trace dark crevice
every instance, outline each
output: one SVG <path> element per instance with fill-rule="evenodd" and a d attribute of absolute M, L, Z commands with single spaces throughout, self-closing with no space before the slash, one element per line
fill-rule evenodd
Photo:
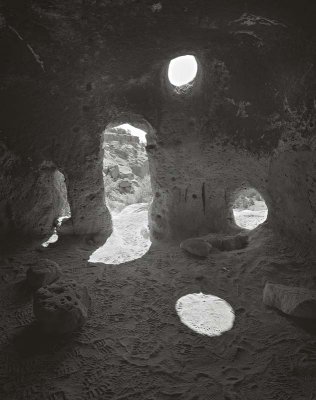
<path fill-rule="evenodd" d="M 205 183 L 203 183 L 202 188 L 202 194 L 203 210 L 204 215 L 206 212 L 206 207 L 205 192 Z"/>

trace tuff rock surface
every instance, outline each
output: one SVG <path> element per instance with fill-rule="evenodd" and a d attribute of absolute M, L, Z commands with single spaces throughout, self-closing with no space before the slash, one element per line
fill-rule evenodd
<path fill-rule="evenodd" d="M 63 334 L 67 334 L 77 330 L 84 325 L 88 317 L 89 310 L 91 305 L 91 299 L 87 287 L 72 280 L 60 281 L 44 287 L 36 291 L 34 295 L 33 311 L 42 331 L 48 334 L 56 335 Z"/>
<path fill-rule="evenodd" d="M 228 251 L 237 250 L 245 248 L 248 244 L 248 235 L 243 233 L 239 233 L 241 234 L 231 235 L 214 235 L 212 234 L 204 236 L 203 239 L 205 240 L 211 245 L 219 250 L 224 251 Z"/>
<path fill-rule="evenodd" d="M 263 301 L 265 305 L 277 308 L 284 313 L 294 317 L 312 319 L 316 320 L 316 292 L 302 287 L 293 287 L 279 284 L 267 283 L 264 288 L 263 297 Z"/>
<path fill-rule="evenodd" d="M 34 289 L 39 289 L 40 287 L 48 285 L 60 278 L 61 272 L 59 265 L 55 262 L 51 260 L 47 259 L 41 259 L 34 265 L 29 267 L 28 271 L 27 269 L 26 279 L 29 286 Z"/>
<path fill-rule="evenodd" d="M 237 2 L 227 0 L 197 3 L 190 0 L 159 3 L 159 8 L 153 8 L 145 2 L 88 2 L 72 4 L 66 2 L 33 0 L 29 2 L 6 2 L 1 11 L 1 46 L 2 50 L 0 100 L 2 105 L 0 139 L 1 143 L 0 212 L 2 237 L 17 233 L 30 237 L 43 237 L 52 233 L 52 223 L 60 214 L 60 195 L 53 187 L 53 175 L 57 169 L 65 175 L 71 216 L 68 234 L 90 236 L 96 234 L 105 240 L 112 232 L 111 216 L 104 204 L 103 157 L 107 139 L 103 134 L 106 127 L 129 123 L 147 132 L 147 150 L 154 197 L 150 213 L 151 238 L 157 240 L 183 239 L 219 232 L 231 233 L 235 228 L 232 206 L 238 193 L 246 187 L 253 187 L 261 193 L 269 208 L 268 224 L 276 231 L 303 243 L 313 243 L 316 238 L 316 169 L 315 47 L 312 1 L 281 7 L 278 3 L 253 1 L 247 10 Z M 180 90 L 170 84 L 167 76 L 169 60 L 183 54 L 195 55 L 198 65 L 198 74 L 190 86 Z M 122 144 L 122 161 L 126 156 L 130 144 Z M 140 166 L 131 167 L 134 176 Z M 112 175 L 117 178 L 118 170 L 115 166 Z"/>
<path fill-rule="evenodd" d="M 211 252 L 212 248 L 212 246 L 208 243 L 202 239 L 198 238 L 191 238 L 185 240 L 181 242 L 180 247 L 181 248 L 186 251 L 193 255 L 201 257 L 207 257 L 210 252 Z"/>
<path fill-rule="evenodd" d="M 252 0 L 248 1 L 224 0 L 73 0 L 0 0 L 0 278 L 1 349 L 0 397 L 5 400 L 125 398 L 150 399 L 174 397 L 196 399 L 315 399 L 315 336 L 262 307 L 262 281 L 293 282 L 293 286 L 314 286 L 315 264 L 310 254 L 316 248 L 316 69 L 315 1 Z M 117 268 L 101 265 L 87 268 L 88 249 L 81 244 L 95 237 L 105 242 L 112 233 L 112 217 L 104 201 L 108 184 L 104 174 L 105 145 L 113 139 L 104 137 L 105 129 L 126 123 L 147 131 L 148 166 L 154 193 L 149 220 L 152 249 L 142 258 Z M 34 257 L 33 248 L 28 250 L 11 246 L 12 255 L 5 243 L 21 243 L 21 239 L 42 240 L 51 234 L 65 204 L 64 190 L 55 181 L 57 171 L 63 174 L 71 216 L 60 229 L 66 236 L 46 251 L 61 265 L 66 273 L 89 285 L 96 303 L 93 315 L 78 339 L 52 347 L 50 343 L 41 354 L 33 347 L 29 357 L 21 357 L 15 339 L 18 327 L 23 332 L 32 322 L 30 307 L 15 283 L 24 273 L 25 259 Z M 238 251 L 212 254 L 212 259 L 190 259 L 179 250 L 179 241 L 212 233 L 221 239 L 241 232 L 235 225 L 232 207 L 240 192 L 249 187 L 258 189 L 269 209 L 267 222 L 252 236 L 248 246 Z M 231 303 L 236 313 L 236 323 L 231 331 L 214 340 L 194 336 L 181 326 L 174 308 L 177 298 L 198 289 L 206 293 L 217 293 Z M 70 332 L 86 321 L 89 301 L 85 289 L 77 291 L 77 285 L 57 282 L 39 290 L 35 296 L 34 311 L 42 328 L 48 332 Z M 175 88 L 168 80 L 169 60 L 184 54 L 194 55 L 199 66 L 195 80 L 185 87 Z M 293 314 L 314 303 L 300 293 L 278 288 L 282 298 L 275 297 L 274 303 Z M 123 161 L 127 161 L 132 142 L 116 145 Z M 111 179 L 121 180 L 119 165 L 108 172 Z"/>
<path fill-rule="evenodd" d="M 118 128 L 111 130 L 106 130 L 103 135 L 104 139 L 103 149 L 104 151 L 104 158 L 103 171 L 104 175 L 110 175 L 114 181 L 120 178 L 124 178 L 132 180 L 136 177 L 141 178 L 149 174 L 148 158 L 146 152 L 144 143 L 141 143 L 138 137 L 132 135 L 125 131 L 121 132 Z"/>

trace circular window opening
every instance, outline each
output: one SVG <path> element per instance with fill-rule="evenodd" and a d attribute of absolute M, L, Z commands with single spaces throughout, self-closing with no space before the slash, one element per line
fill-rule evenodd
<path fill-rule="evenodd" d="M 251 230 L 255 228 L 259 225 L 263 223 L 267 218 L 268 213 L 268 209 L 266 204 L 263 198 L 258 191 L 252 188 L 248 188 L 241 191 L 238 195 L 233 205 L 233 211 L 236 224 L 243 229 L 247 229 Z"/>
<path fill-rule="evenodd" d="M 168 77 L 171 84 L 177 87 L 179 87 L 190 84 L 192 83 L 196 76 L 198 67 L 196 59 L 193 55 L 185 55 L 176 58 L 170 61 L 168 71 Z"/>
<path fill-rule="evenodd" d="M 204 293 L 194 293 L 183 296 L 176 302 L 176 311 L 182 323 L 191 329 L 200 334 L 213 337 L 214 336 L 219 336 L 233 327 L 235 316 L 233 308 L 224 300 L 216 296 L 203 294 Z"/>

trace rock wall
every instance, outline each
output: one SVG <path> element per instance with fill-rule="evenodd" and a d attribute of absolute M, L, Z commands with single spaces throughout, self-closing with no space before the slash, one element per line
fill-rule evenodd
<path fill-rule="evenodd" d="M 12 240 L 13 236 L 28 236 L 40 239 L 44 239 L 52 234 L 55 221 L 62 213 L 65 203 L 62 192 L 56 182 L 56 168 L 49 163 L 43 163 L 36 169 L 33 168 L 30 162 L 22 160 L 12 154 L 2 143 L 1 148 L 1 158 L 0 162 L 2 174 L 0 180 L 0 236 L 3 241 Z"/>
<path fill-rule="evenodd" d="M 315 121 L 315 36 L 313 28 L 314 5 L 307 1 L 284 5 L 271 1 L 253 1 L 247 8 L 233 1 L 161 1 L 158 8 L 148 1 L 92 2 L 77 2 L 70 4 L 56 0 L 46 3 L 39 0 L 25 2 L 4 1 L 1 8 L 0 43 L 2 50 L 0 99 L 2 107 L 0 121 L 1 139 L 12 156 L 26 161 L 32 173 L 22 178 L 30 182 L 25 201 L 12 200 L 19 192 L 18 186 L 6 191 L 7 179 L 2 169 L 2 214 L 6 222 L 10 213 L 6 207 L 9 196 L 12 206 L 26 214 L 29 209 L 42 209 L 39 198 L 30 194 L 34 185 L 41 187 L 42 181 L 34 177 L 44 161 L 50 160 L 66 177 L 71 214 L 68 233 L 106 239 L 111 231 L 111 217 L 104 204 L 104 189 L 102 177 L 102 131 L 110 124 L 130 123 L 147 127 L 149 165 L 154 191 L 154 198 L 150 218 L 152 237 L 162 240 L 214 232 L 235 230 L 231 207 L 239 189 L 250 185 L 262 194 L 269 208 L 268 224 L 288 235 L 308 242 L 316 240 L 315 179 L 316 140 Z M 187 91 L 175 91 L 166 78 L 170 59 L 183 54 L 194 54 L 200 67 L 195 82 Z M 16 228 L 36 235 L 38 231 L 31 220 L 16 219 Z M 52 214 L 43 224 L 46 233 L 58 206 L 54 206 Z"/>
<path fill-rule="evenodd" d="M 146 152 L 144 143 L 140 143 L 139 138 L 127 133 L 118 133 L 105 130 L 103 137 L 104 142 L 103 145 L 104 156 L 103 165 L 103 172 L 105 176 L 110 175 L 115 181 L 119 178 L 126 178 L 130 179 L 139 178 L 143 178 L 150 173 L 149 172 L 148 158 Z"/>

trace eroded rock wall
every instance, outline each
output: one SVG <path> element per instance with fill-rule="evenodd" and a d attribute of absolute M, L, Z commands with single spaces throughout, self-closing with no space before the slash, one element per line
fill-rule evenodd
<path fill-rule="evenodd" d="M 3 241 L 12 239 L 12 236 L 24 236 L 32 238 L 44 239 L 52 234 L 55 221 L 61 214 L 65 201 L 62 196 L 62 192 L 56 184 L 56 180 L 55 176 L 56 170 L 51 164 L 47 163 L 35 168 L 26 160 L 21 160 L 12 153 L 2 143 L 1 148 L 1 159 L 0 200 L 0 218 L 1 224 L 0 235 Z"/>
<path fill-rule="evenodd" d="M 111 231 L 111 218 L 104 204 L 104 190 L 102 180 L 102 133 L 109 124 L 140 122 L 149 126 L 147 149 L 154 192 L 154 199 L 150 218 L 152 237 L 163 240 L 235 229 L 231 209 L 234 198 L 241 187 L 252 186 L 264 196 L 269 208 L 268 223 L 286 234 L 308 241 L 315 241 L 315 37 L 313 29 L 313 5 L 309 2 L 282 5 L 273 1 L 254 1 L 247 8 L 232 1 L 187 1 L 159 2 L 159 7 L 150 1 L 89 2 L 70 4 L 56 0 L 46 3 L 34 0 L 29 2 L 3 2 L 1 9 L 1 45 L 3 54 L 0 72 L 2 81 L 0 92 L 3 113 L 0 120 L 2 140 L 15 157 L 27 159 L 35 170 L 46 160 L 50 160 L 65 174 L 72 217 L 69 233 L 108 236 Z M 184 54 L 195 54 L 199 67 L 198 74 L 192 87 L 184 93 L 176 93 L 167 80 L 168 63 L 172 58 Z"/>

